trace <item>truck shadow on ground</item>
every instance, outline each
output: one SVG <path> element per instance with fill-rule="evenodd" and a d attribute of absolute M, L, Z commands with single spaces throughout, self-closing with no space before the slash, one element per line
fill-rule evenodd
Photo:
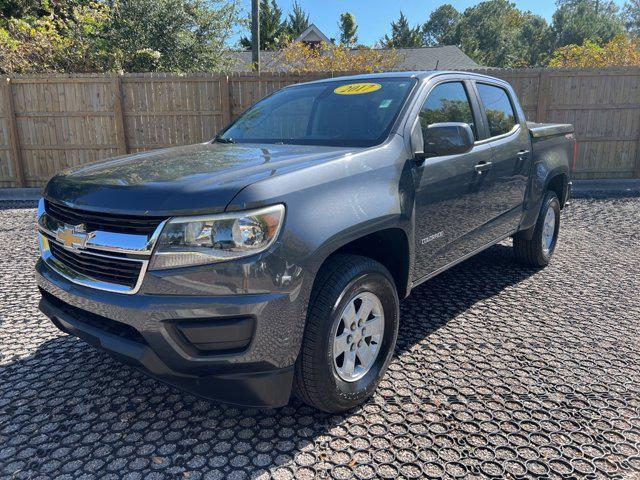
<path fill-rule="evenodd" d="M 0 443 L 0 473 L 15 477 L 54 476 L 80 471 L 94 476 L 119 478 L 128 473 L 134 478 L 151 476 L 175 478 L 256 478 L 261 477 L 298 478 L 328 476 L 339 465 L 349 466 L 360 455 L 366 457 L 373 440 L 368 437 L 375 428 L 367 419 L 372 412 L 380 412 L 388 398 L 377 395 L 367 404 L 346 414 L 334 415 L 319 412 L 293 399 L 289 406 L 275 410 L 240 409 L 199 399 L 158 382 L 74 338 L 65 335 L 42 343 L 35 354 L 0 367 Z M 509 246 L 497 245 L 416 288 L 412 295 L 401 303 L 401 321 L 396 356 L 410 350 L 459 314 L 535 273 L 516 264 Z"/>

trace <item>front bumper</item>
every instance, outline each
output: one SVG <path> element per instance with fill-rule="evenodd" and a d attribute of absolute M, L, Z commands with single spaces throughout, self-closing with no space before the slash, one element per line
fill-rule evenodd
<path fill-rule="evenodd" d="M 162 381 L 205 398 L 249 407 L 279 407 L 288 403 L 293 377 L 293 365 L 299 351 L 306 312 L 302 283 L 291 291 L 266 292 L 256 287 L 255 293 L 216 295 L 193 295 L 178 291 L 176 284 L 190 285 L 187 277 L 192 276 L 200 282 L 211 275 L 210 267 L 191 270 L 187 276 L 183 273 L 172 276 L 164 272 L 157 279 L 148 273 L 140 293 L 131 295 L 102 291 L 76 284 L 63 277 L 41 260 L 36 265 L 38 284 L 43 294 L 39 308 L 61 329 L 113 354 L 117 359 L 142 370 Z M 172 294 L 162 294 L 162 285 L 171 285 Z M 252 282 L 244 278 L 245 291 L 252 292 Z M 252 265 L 246 262 L 242 270 L 252 272 Z M 221 331 L 230 338 L 214 338 Z"/>

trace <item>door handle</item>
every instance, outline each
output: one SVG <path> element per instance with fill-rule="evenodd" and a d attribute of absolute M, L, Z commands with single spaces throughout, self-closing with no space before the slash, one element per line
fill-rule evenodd
<path fill-rule="evenodd" d="M 519 161 L 521 161 L 525 159 L 526 157 L 530 152 L 529 150 L 522 150 L 517 153 L 517 157 Z"/>
<path fill-rule="evenodd" d="M 478 175 L 482 175 L 485 172 L 492 168 L 492 162 L 485 162 L 484 161 L 475 165 L 475 170 Z"/>

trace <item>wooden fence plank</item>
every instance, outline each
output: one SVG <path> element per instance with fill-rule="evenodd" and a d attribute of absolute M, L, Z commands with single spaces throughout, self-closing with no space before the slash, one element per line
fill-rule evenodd
<path fill-rule="evenodd" d="M 232 111 L 231 96 L 229 78 L 228 76 L 223 76 L 220 81 L 220 96 L 223 116 L 222 120 L 223 128 L 231 122 L 233 112 Z"/>
<path fill-rule="evenodd" d="M 129 151 L 127 144 L 127 140 L 125 126 L 124 122 L 125 122 L 123 111 L 122 92 L 121 78 L 120 75 L 116 75 L 113 82 L 114 98 L 114 109 L 113 113 L 115 124 L 115 131 L 118 148 L 118 153 L 121 155 L 126 155 Z"/>
<path fill-rule="evenodd" d="M 25 187 L 25 177 L 23 167 L 24 163 L 22 157 L 22 153 L 20 148 L 20 144 L 16 122 L 11 78 L 7 78 L 4 83 L 5 111 L 7 115 L 8 125 L 8 142 L 13 173 L 18 187 Z"/>

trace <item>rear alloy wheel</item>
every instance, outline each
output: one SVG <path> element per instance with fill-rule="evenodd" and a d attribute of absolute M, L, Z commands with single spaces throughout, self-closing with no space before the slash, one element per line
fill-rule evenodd
<path fill-rule="evenodd" d="M 556 246 L 559 232 L 560 222 L 560 205 L 556 194 L 549 190 L 544 197 L 539 215 L 532 232 L 520 232 L 514 236 L 513 243 L 516 258 L 523 264 L 534 267 L 544 267 L 548 265 Z"/>
<path fill-rule="evenodd" d="M 311 297 L 302 348 L 296 366 L 294 385 L 294 392 L 300 399 L 321 410 L 334 413 L 348 410 L 362 403 L 372 394 L 386 371 L 396 344 L 399 314 L 399 302 L 393 278 L 385 267 L 372 259 L 354 255 L 338 254 L 329 259 L 318 274 Z"/>

